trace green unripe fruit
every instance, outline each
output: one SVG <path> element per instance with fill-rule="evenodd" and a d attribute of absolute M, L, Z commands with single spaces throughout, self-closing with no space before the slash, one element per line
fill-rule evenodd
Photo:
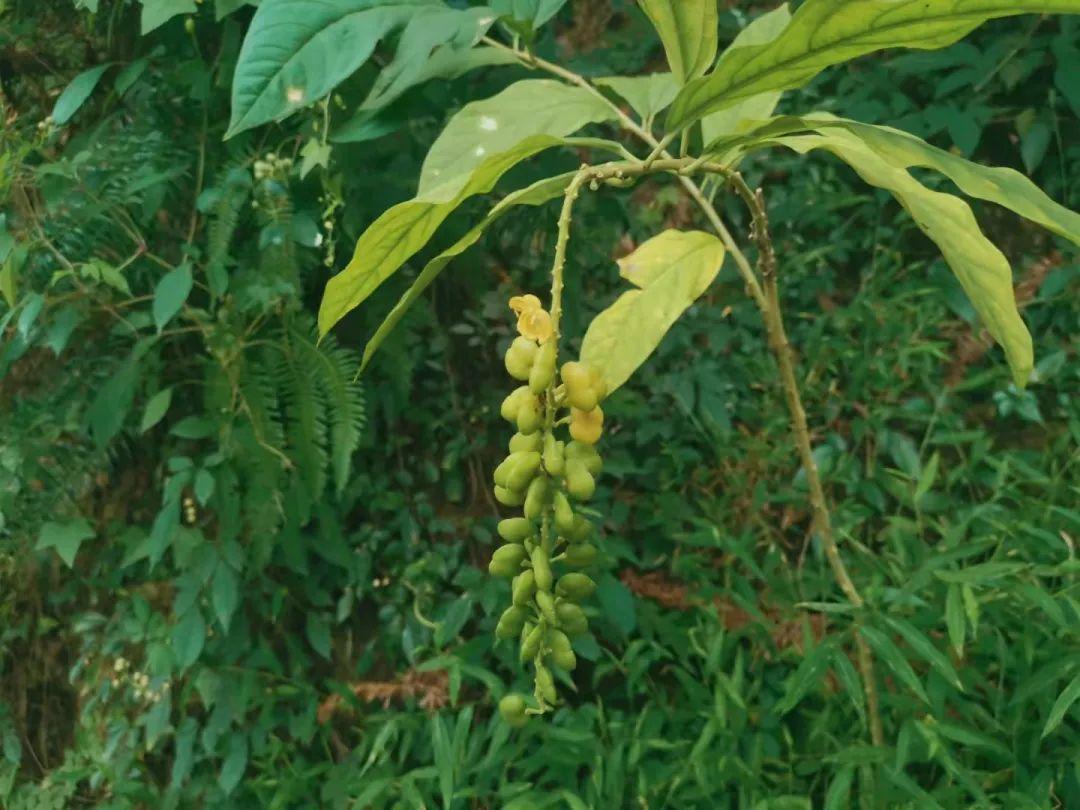
<path fill-rule="evenodd" d="M 556 606 L 556 613 L 559 627 L 569 636 L 578 636 L 588 631 L 588 621 L 582 609 L 572 602 L 560 601 Z"/>
<path fill-rule="evenodd" d="M 553 496 L 553 503 L 554 521 L 555 527 L 559 534 L 564 536 L 573 529 L 575 517 L 569 502 L 564 493 L 560 491 L 556 491 Z"/>
<path fill-rule="evenodd" d="M 524 607 L 511 606 L 504 611 L 499 620 L 495 632 L 497 639 L 509 639 L 514 637 L 521 633 L 528 613 Z"/>
<path fill-rule="evenodd" d="M 564 385 L 567 401 L 571 406 L 584 411 L 589 411 L 596 407 L 599 400 L 593 384 L 593 378 L 587 367 L 578 362 L 567 362 L 562 366 L 561 377 Z"/>
<path fill-rule="evenodd" d="M 515 576 L 519 571 L 527 553 L 524 546 L 519 544 L 508 544 L 501 547 L 494 552 L 488 570 L 494 576 L 508 578 Z"/>
<path fill-rule="evenodd" d="M 494 497 L 501 505 L 514 507 L 521 506 L 525 503 L 525 497 L 519 493 L 511 491 L 497 484 L 494 488 Z"/>
<path fill-rule="evenodd" d="M 557 356 L 557 347 L 555 339 L 551 338 L 540 347 L 528 378 L 529 382 L 529 387 L 534 394 L 539 395 L 547 391 L 554 379 Z"/>
<path fill-rule="evenodd" d="M 553 625 L 557 623 L 557 617 L 554 600 L 550 593 L 540 589 L 535 596 L 537 605 L 543 618 L 550 624 Z"/>
<path fill-rule="evenodd" d="M 537 690 L 546 702 L 554 705 L 557 701 L 557 695 L 552 674 L 544 665 L 538 664 L 536 668 L 535 682 Z"/>
<path fill-rule="evenodd" d="M 550 565 L 549 555 L 541 546 L 537 546 L 532 550 L 531 559 L 536 587 L 539 591 L 550 592 L 553 581 L 553 577 Z"/>
<path fill-rule="evenodd" d="M 514 728 L 519 728 L 524 726 L 528 721 L 528 716 L 526 712 L 527 705 L 524 697 L 518 694 L 508 694 L 501 699 L 499 703 L 499 712 L 502 719 L 510 726 Z"/>
<path fill-rule="evenodd" d="M 519 454 L 515 454 L 516 462 L 507 476 L 505 487 L 513 491 L 524 491 L 534 478 L 541 465 L 541 454 L 533 451 Z"/>
<path fill-rule="evenodd" d="M 520 652 L 520 661 L 525 664 L 535 658 L 539 651 L 546 635 L 546 626 L 541 622 L 526 633 L 521 645 Z"/>
<path fill-rule="evenodd" d="M 584 574 L 578 573 L 569 573 L 564 575 L 559 579 L 556 591 L 558 595 L 575 602 L 580 602 L 590 597 L 596 591 L 596 584 L 591 578 Z"/>
<path fill-rule="evenodd" d="M 518 607 L 525 607 L 530 603 L 536 590 L 535 575 L 531 569 L 524 571 L 514 578 L 512 585 L 512 605 Z"/>
<path fill-rule="evenodd" d="M 516 422 L 518 431 L 524 434 L 530 434 L 539 430 L 543 423 L 543 409 L 536 396 L 530 392 L 521 398 L 516 415 Z"/>
<path fill-rule="evenodd" d="M 502 520 L 497 524 L 497 532 L 499 536 L 508 542 L 516 543 L 522 541 L 533 534 L 534 530 L 533 524 L 525 518 L 516 517 Z"/>
<path fill-rule="evenodd" d="M 518 490 L 524 489 L 524 487 L 518 487 L 508 486 L 508 482 L 510 475 L 515 469 L 520 462 L 528 456 L 528 451 L 523 452 L 512 453 L 498 465 L 493 474 L 493 479 L 495 484 L 509 489 Z"/>
<path fill-rule="evenodd" d="M 516 422 L 520 407 L 525 397 L 532 396 L 527 386 L 522 386 L 511 392 L 503 401 L 500 408 L 500 413 L 503 419 L 512 423 Z"/>
<path fill-rule="evenodd" d="M 566 469 L 566 488 L 570 495 L 581 502 L 590 499 L 594 493 L 596 487 L 595 480 L 581 461 L 572 460 L 567 462 Z"/>
<path fill-rule="evenodd" d="M 507 372 L 515 379 L 523 381 L 529 380 L 531 370 L 538 352 L 538 348 L 535 342 L 520 335 L 512 343 L 506 353 L 504 360 Z"/>
<path fill-rule="evenodd" d="M 543 438 L 541 434 L 537 432 L 529 435 L 517 433 L 511 438 L 508 449 L 512 453 L 530 451 L 541 451 L 543 444 Z"/>
<path fill-rule="evenodd" d="M 569 546 L 564 553 L 564 562 L 571 567 L 578 568 L 582 568 L 590 566 L 595 561 L 597 554 L 597 548 L 588 542 L 575 545 Z"/>
<path fill-rule="evenodd" d="M 576 657 L 572 649 L 571 643 L 566 634 L 558 630 L 550 630 L 547 636 L 547 642 L 550 652 L 550 659 L 555 665 L 564 670 L 571 671 L 576 667 Z"/>
<path fill-rule="evenodd" d="M 571 441 L 566 447 L 564 454 L 567 460 L 573 459 L 582 462 L 588 471 L 595 476 L 600 474 L 603 465 L 601 457 L 595 448 L 590 445 L 575 441 Z"/>
<path fill-rule="evenodd" d="M 191 17 L 187 17 L 184 21 L 184 27 L 186 32 L 190 35 L 194 34 L 196 29 L 195 20 Z"/>
<path fill-rule="evenodd" d="M 555 437 L 553 433 L 549 433 L 544 437 L 543 460 L 543 465 L 548 474 L 554 476 L 559 476 L 563 474 L 565 462 L 564 453 L 564 447 L 562 441 L 556 441 Z"/>
<path fill-rule="evenodd" d="M 524 500 L 524 516 L 531 521 L 539 519 L 547 500 L 549 489 L 549 480 L 542 475 L 532 480 Z"/>
<path fill-rule="evenodd" d="M 574 525 L 567 537 L 570 542 L 577 543 L 585 542 L 591 538 L 593 531 L 593 526 L 591 522 L 582 515 L 576 514 L 574 518 Z"/>

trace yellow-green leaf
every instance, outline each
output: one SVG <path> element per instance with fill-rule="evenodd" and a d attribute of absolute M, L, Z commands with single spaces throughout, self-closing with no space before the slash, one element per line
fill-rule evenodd
<path fill-rule="evenodd" d="M 649 120 L 667 107 L 678 93 L 679 85 L 674 76 L 669 71 L 639 76 L 627 77 L 618 76 L 597 78 L 593 82 L 598 85 L 608 87 L 623 98 L 643 120 Z"/>
<path fill-rule="evenodd" d="M 576 172 L 565 174 L 541 180 L 528 187 L 509 194 L 494 207 L 483 220 L 471 229 L 453 245 L 428 262 L 416 279 L 383 321 L 365 347 L 361 364 L 361 371 L 365 368 L 378 348 L 412 305 L 450 262 L 478 241 L 489 225 L 512 207 L 519 205 L 540 205 L 562 194 Z"/>
<path fill-rule="evenodd" d="M 848 163 L 869 184 L 890 191 L 909 212 L 920 229 L 939 246 L 946 261 L 957 277 L 987 329 L 1004 350 L 1015 380 L 1020 385 L 1025 384 L 1033 367 L 1033 351 L 1031 337 L 1018 312 L 1012 282 L 1012 273 L 1007 259 L 982 233 L 969 205 L 957 197 L 928 189 L 913 178 L 909 172 L 888 162 L 850 132 L 835 128 L 821 134 L 780 137 L 772 141 L 804 154 L 815 149 L 825 149 Z"/>
<path fill-rule="evenodd" d="M 672 73 L 681 85 L 688 81 L 704 74 L 712 64 L 717 51 L 718 12 L 716 0 L 639 0 L 640 5 L 656 29 L 662 41 Z"/>
<path fill-rule="evenodd" d="M 1028 13 L 1080 13 L 1080 0 L 809 0 L 801 6 L 781 34 L 770 42 L 725 50 L 711 74 L 688 82 L 671 106 L 666 124 L 673 131 L 683 128 L 706 115 L 763 92 L 792 89 L 802 86 L 824 69 L 874 51 L 894 47 L 937 49 L 954 43 L 988 19 Z"/>
<path fill-rule="evenodd" d="M 744 99 L 730 106 L 702 118 L 702 133 L 704 142 L 708 144 L 720 137 L 741 132 L 753 122 L 768 119 L 772 114 L 783 92 L 779 90 L 771 90 Z M 784 3 L 777 8 L 757 18 L 738 35 L 729 47 L 738 48 L 766 44 L 780 35 L 792 18 L 788 4 Z"/>
<path fill-rule="evenodd" d="M 559 138 L 571 135 L 587 124 L 605 121 L 615 117 L 615 112 L 604 100 L 588 90 L 547 79 L 531 79 L 517 82 L 491 98 L 467 104 L 453 116 L 431 147 L 424 161 L 419 182 L 418 197 L 446 199 L 456 194 L 468 181 L 472 173 L 492 157 L 514 149 L 527 138 L 543 135 Z"/>
<path fill-rule="evenodd" d="M 701 231 L 684 232 L 669 230 L 644 243 L 631 255 L 619 261 L 620 275 L 639 288 L 622 294 L 614 303 L 596 317 L 586 331 L 581 352 L 581 361 L 602 372 L 609 394 L 622 385 L 651 354 L 677 319 L 708 287 L 719 271 L 724 257 L 724 247 L 716 237 Z"/>

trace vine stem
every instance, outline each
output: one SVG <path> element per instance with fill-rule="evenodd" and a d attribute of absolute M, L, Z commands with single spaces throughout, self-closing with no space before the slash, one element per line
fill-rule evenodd
<path fill-rule="evenodd" d="M 861 610 L 864 601 L 850 576 L 839 552 L 820 475 L 813 457 L 811 438 L 795 370 L 795 359 L 784 328 L 777 281 L 777 264 L 761 192 L 752 193 L 737 173 L 730 173 L 730 178 L 754 217 L 760 277 L 716 210 L 697 184 L 685 174 L 678 174 L 678 181 L 702 211 L 731 255 L 750 295 L 762 315 L 770 348 L 775 357 L 799 455 L 806 473 L 815 525 L 835 580 L 852 606 Z M 595 95 L 612 109 L 623 127 L 653 150 L 641 166 L 641 174 L 663 168 L 673 157 L 665 148 L 674 139 L 672 134 L 659 141 L 581 75 L 548 61 L 506 45 L 486 35 L 482 40 L 484 44 L 509 52 L 527 67 L 543 70 Z M 855 638 L 857 663 L 865 692 L 871 740 L 876 747 L 884 743 L 872 653 L 863 636 L 856 631 Z M 712 168 L 690 160 L 684 168 Z M 568 216 L 572 198 L 564 198 L 564 212 Z M 574 178 L 578 188 L 585 180 L 580 171 Z M 560 232 L 564 260 L 567 235 Z"/>

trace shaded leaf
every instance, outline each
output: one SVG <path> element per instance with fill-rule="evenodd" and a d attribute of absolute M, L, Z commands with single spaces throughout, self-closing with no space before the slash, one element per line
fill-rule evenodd
<path fill-rule="evenodd" d="M 238 59 L 232 85 L 232 112 L 227 137 L 267 122 L 279 119 L 320 99 L 365 62 L 381 39 L 407 23 L 417 12 L 435 5 L 432 0 L 263 0 L 248 29 Z"/>
<path fill-rule="evenodd" d="M 69 121 L 90 96 L 96 87 L 105 71 L 110 67 L 112 63 L 107 63 L 89 69 L 77 75 L 65 88 L 56 101 L 51 116 L 57 125 L 63 125 Z"/>
<path fill-rule="evenodd" d="M 1073 679 L 1056 699 L 1045 724 L 1041 736 L 1044 738 L 1056 730 L 1073 704 L 1080 698 L 1080 673 Z"/>
<path fill-rule="evenodd" d="M 84 541 L 93 538 L 97 533 L 86 519 L 80 518 L 66 523 L 46 522 L 41 527 L 35 549 L 40 550 L 53 548 L 68 567 L 73 567 L 74 560 L 79 548 Z"/>
<path fill-rule="evenodd" d="M 884 664 L 899 680 L 916 694 L 924 702 L 929 703 L 929 699 L 921 682 L 901 651 L 886 634 L 875 628 L 866 625 L 859 627 L 859 632 L 874 650 Z"/>
<path fill-rule="evenodd" d="M 164 327 L 180 310 L 186 301 L 193 284 L 193 278 L 190 266 L 185 263 L 174 269 L 161 278 L 155 288 L 152 306 L 152 312 L 155 325 L 159 334 Z"/>
<path fill-rule="evenodd" d="M 958 675 L 946 656 L 935 646 L 931 640 L 915 627 L 905 620 L 884 616 L 884 621 L 910 645 L 912 649 L 946 680 L 958 689 L 963 691 L 963 687 Z"/>
<path fill-rule="evenodd" d="M 197 10 L 196 0 L 141 0 L 142 4 L 141 19 L 141 33 L 146 34 L 162 25 L 174 17 L 183 14 L 195 14 Z"/>

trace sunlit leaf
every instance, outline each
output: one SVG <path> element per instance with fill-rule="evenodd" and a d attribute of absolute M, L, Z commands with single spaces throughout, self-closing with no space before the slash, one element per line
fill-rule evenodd
<path fill-rule="evenodd" d="M 783 32 L 771 42 L 725 50 L 711 73 L 688 83 L 673 103 L 666 122 L 670 130 L 678 130 L 706 115 L 763 92 L 799 88 L 824 69 L 874 51 L 894 47 L 925 49 L 942 48 L 955 42 L 988 19 L 1027 13 L 1080 13 L 1080 0 L 809 0 L 801 6 Z"/>
<path fill-rule="evenodd" d="M 619 261 L 620 274 L 639 288 L 625 293 L 595 318 L 587 330 L 582 344 L 581 362 L 602 372 L 609 394 L 619 388 L 651 354 L 677 319 L 708 287 L 719 271 L 724 255 L 723 245 L 716 237 L 701 231 L 684 232 L 669 229 L 643 244 L 633 253 Z"/>
<path fill-rule="evenodd" d="M 1070 708 L 1080 697 L 1080 673 L 1073 679 L 1056 699 L 1042 731 L 1041 737 L 1045 737 L 1055 731 L 1062 722 Z"/>
<path fill-rule="evenodd" d="M 597 78 L 593 82 L 598 85 L 608 87 L 623 98 L 643 120 L 651 119 L 669 105 L 679 91 L 679 85 L 670 71 L 641 76 L 625 77 L 618 76 Z"/>
<path fill-rule="evenodd" d="M 65 124 L 70 120 L 89 97 L 99 82 L 102 76 L 112 63 L 106 63 L 89 69 L 79 74 L 70 82 L 57 99 L 51 115 L 54 122 L 58 125 Z"/>
<path fill-rule="evenodd" d="M 718 9 L 716 0 L 639 0 L 639 4 L 655 27 L 662 41 L 672 73 L 681 85 L 701 75 L 710 67 L 716 54 L 718 29 Z"/>
<path fill-rule="evenodd" d="M 468 104 L 452 117 L 431 147 L 423 162 L 417 197 L 426 198 L 435 195 L 440 199 L 452 197 L 466 184 L 477 170 L 496 156 L 518 148 L 527 139 L 541 135 L 559 138 L 571 135 L 586 125 L 611 119 L 616 114 L 603 99 L 584 89 L 548 79 L 529 79 L 514 83 L 493 97 Z"/>

